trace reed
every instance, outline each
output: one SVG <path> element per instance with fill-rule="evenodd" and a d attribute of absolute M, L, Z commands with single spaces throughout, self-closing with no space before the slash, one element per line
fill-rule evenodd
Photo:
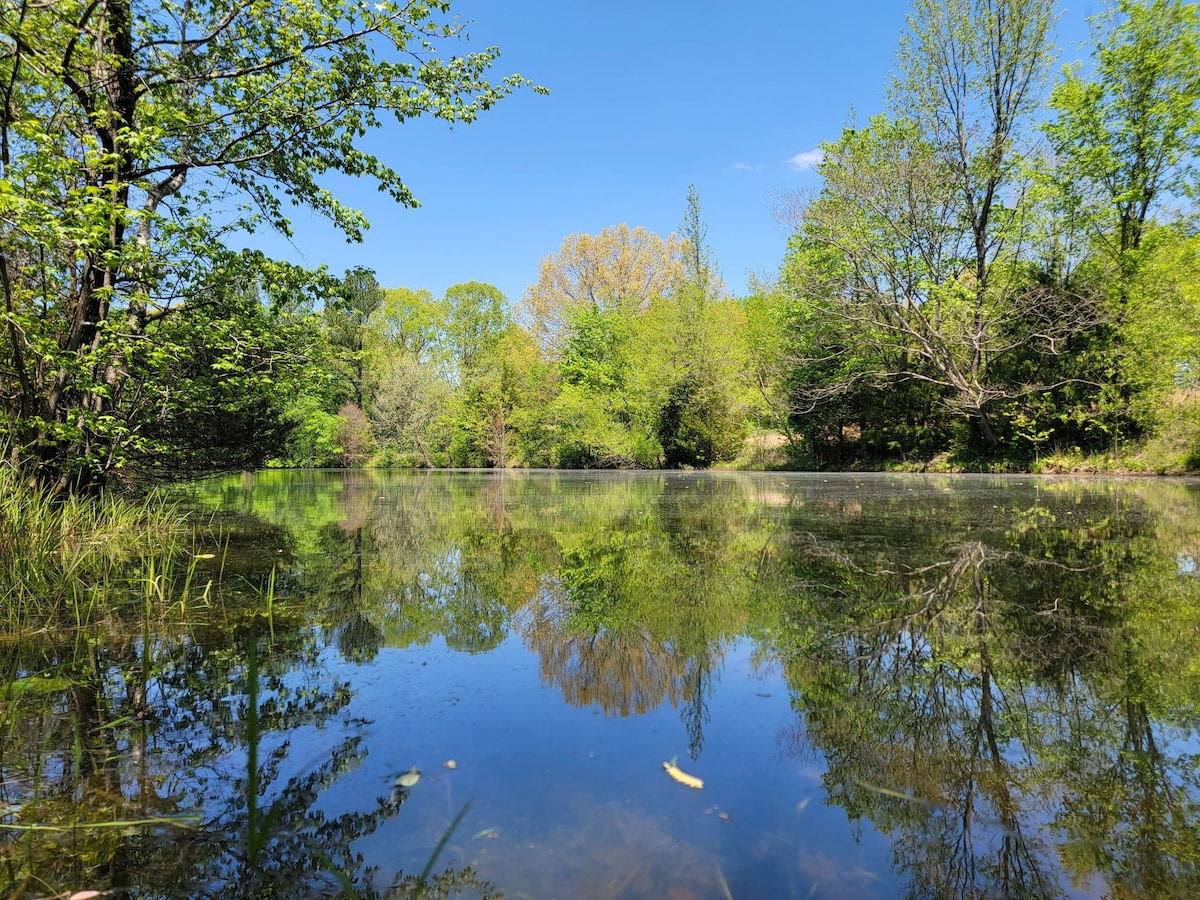
<path fill-rule="evenodd" d="M 68 612 L 77 620 L 85 607 L 108 598 L 111 588 L 142 579 L 148 561 L 157 559 L 159 571 L 185 548 L 192 529 L 186 519 L 161 493 L 135 499 L 114 495 L 95 497 L 53 497 L 29 485 L 7 466 L 0 464 L 0 606 L 10 625 L 37 625 Z"/>

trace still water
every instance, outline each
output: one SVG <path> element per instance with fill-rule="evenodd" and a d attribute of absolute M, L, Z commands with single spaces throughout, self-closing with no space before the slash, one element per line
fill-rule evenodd
<path fill-rule="evenodd" d="M 209 521 L 212 540 L 166 583 L 143 580 L 145 615 L 101 616 L 1 639 L 3 754 L 0 758 L 0 887 L 13 897 L 121 887 L 132 897 L 329 896 L 568 898 L 1182 897 L 1200 895 L 1200 740 L 1200 484 L 1170 480 L 754 474 L 268 472 L 204 483 L 185 496 Z"/>

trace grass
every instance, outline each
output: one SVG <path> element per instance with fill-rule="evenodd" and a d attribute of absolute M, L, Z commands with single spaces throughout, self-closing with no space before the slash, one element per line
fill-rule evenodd
<path fill-rule="evenodd" d="M 0 604 L 11 625 L 20 622 L 28 624 L 70 611 L 78 615 L 106 586 L 144 579 L 161 580 L 163 569 L 187 547 L 192 529 L 184 516 L 161 495 L 153 494 L 138 500 L 109 494 L 93 498 L 69 497 L 54 498 L 22 481 L 9 467 L 0 465 Z"/>

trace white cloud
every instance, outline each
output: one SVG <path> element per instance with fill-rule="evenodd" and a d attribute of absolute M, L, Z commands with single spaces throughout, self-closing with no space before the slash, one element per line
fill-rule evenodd
<path fill-rule="evenodd" d="M 752 164 L 746 161 L 740 161 L 735 163 L 733 167 L 736 170 L 743 171 L 756 172 L 762 170 L 762 165 Z"/>
<path fill-rule="evenodd" d="M 817 148 L 812 150 L 799 153 L 786 161 L 800 171 L 805 171 L 814 169 L 820 164 L 823 159 L 823 149 Z"/>

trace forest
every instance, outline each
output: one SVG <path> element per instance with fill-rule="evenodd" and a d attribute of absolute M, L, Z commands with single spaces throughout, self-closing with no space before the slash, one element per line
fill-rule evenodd
<path fill-rule="evenodd" d="M 293 206 L 323 216 L 353 240 L 367 222 L 321 185 L 330 173 L 370 178 L 402 208 L 416 202 L 400 175 L 360 140 L 386 116 L 467 124 L 514 92 L 547 90 L 521 75 L 492 76 L 498 49 L 439 56 L 439 43 L 459 33 L 448 2 L 359 4 L 350 0 L 187 2 L 3 0 L 0 9 L 0 387 L 4 457 L 21 480 L 53 494 L 93 494 L 110 485 L 141 485 L 266 466 L 903 469 L 954 471 L 1195 471 L 1200 469 L 1200 6 L 1180 0 L 1114 0 L 1092 19 L 1090 56 L 1064 67 L 1056 50 L 1053 0 L 913 0 L 883 110 L 823 145 L 816 191 L 779 197 L 775 213 L 792 235 L 777 273 L 736 297 L 724 287 L 695 186 L 680 191 L 680 227 L 666 236 L 625 224 L 564 237 L 519 299 L 472 280 L 437 295 L 419 286 L 382 287 L 371 269 L 307 269 L 238 248 L 236 234 L 271 228 L 287 235 Z"/>

